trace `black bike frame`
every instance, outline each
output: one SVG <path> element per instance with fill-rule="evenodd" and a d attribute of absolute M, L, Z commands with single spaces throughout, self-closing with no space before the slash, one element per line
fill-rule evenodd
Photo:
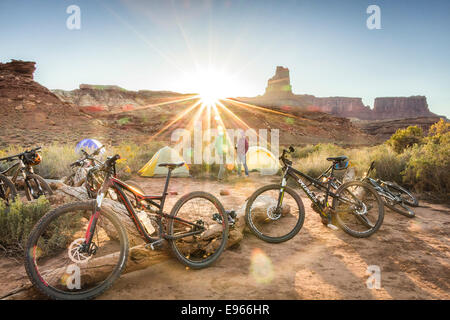
<path fill-rule="evenodd" d="M 100 215 L 100 209 L 103 198 L 109 188 L 111 188 L 116 192 L 122 203 L 124 203 L 125 207 L 137 229 L 148 243 L 152 243 L 164 239 L 175 240 L 202 233 L 205 229 L 203 226 L 177 217 L 173 217 L 163 212 L 165 200 L 168 193 L 167 192 L 172 170 L 169 169 L 164 188 L 163 193 L 160 195 L 155 196 L 151 195 L 140 195 L 133 187 L 128 185 L 120 180 L 115 175 L 111 177 L 108 173 L 101 190 L 98 194 L 93 215 L 92 215 L 86 232 L 85 243 L 89 249 L 91 244 L 96 224 Z M 157 238 L 151 237 L 140 220 L 124 191 L 125 189 L 135 196 L 138 203 L 141 201 L 145 201 L 158 208 L 157 215 L 157 222 L 159 230 L 159 237 Z M 168 219 L 175 220 L 186 225 L 198 228 L 198 230 L 188 232 L 175 236 L 168 235 L 164 230 L 162 220 L 163 217 Z"/>
<path fill-rule="evenodd" d="M 340 197 L 330 190 L 331 186 L 332 180 L 328 179 L 328 183 L 324 184 L 320 181 L 291 167 L 292 166 L 286 164 L 282 180 L 279 198 L 278 200 L 278 204 L 280 207 L 284 196 L 285 186 L 287 185 L 287 181 L 289 177 L 293 178 L 305 193 L 312 202 L 319 208 L 322 215 L 326 217 L 325 208 L 317 198 L 315 195 L 302 180 L 301 177 L 309 181 L 311 186 L 313 185 L 320 190 L 324 191 L 326 195 L 325 200 L 325 206 L 329 206 L 328 203 L 328 197 L 338 198 Z M 333 165 L 325 171 L 319 178 L 323 176 L 331 169 L 331 177 L 333 177 L 334 171 L 334 167 Z"/>

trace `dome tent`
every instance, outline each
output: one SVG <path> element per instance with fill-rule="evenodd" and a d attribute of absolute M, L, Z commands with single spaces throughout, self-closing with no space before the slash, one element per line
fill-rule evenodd
<path fill-rule="evenodd" d="M 167 146 L 165 146 L 156 152 L 153 156 L 138 172 L 141 176 L 146 177 L 166 176 L 168 173 L 168 168 L 157 166 L 161 163 L 175 163 L 184 161 L 182 157 L 173 149 Z M 189 177 L 189 167 L 185 164 L 182 166 L 177 168 L 172 171 L 172 177 Z"/>
<path fill-rule="evenodd" d="M 272 175 L 277 173 L 279 168 L 279 162 L 277 158 L 270 151 L 263 147 L 257 146 L 251 146 L 246 154 L 246 160 L 249 171 L 256 170 L 260 171 L 262 175 L 263 174 L 268 175 Z"/>
<path fill-rule="evenodd" d="M 84 139 L 78 142 L 75 148 L 75 150 L 78 154 L 83 149 L 88 152 L 91 152 L 101 147 L 103 145 L 99 141 L 95 139 L 91 139 L 87 138 L 88 139 Z M 103 149 L 99 152 L 102 153 L 104 152 L 104 149 Z"/>

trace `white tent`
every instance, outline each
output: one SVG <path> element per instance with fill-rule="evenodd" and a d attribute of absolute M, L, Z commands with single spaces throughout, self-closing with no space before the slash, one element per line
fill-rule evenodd
<path fill-rule="evenodd" d="M 154 155 L 138 172 L 141 176 L 147 177 L 160 176 L 165 176 L 169 173 L 167 167 L 160 167 L 159 164 L 162 163 L 178 163 L 184 161 L 182 157 L 173 149 L 167 146 L 157 151 Z M 185 177 L 189 176 L 189 167 L 185 164 L 182 166 L 177 168 L 172 171 L 172 176 L 177 177 Z"/>
<path fill-rule="evenodd" d="M 253 146 L 248 149 L 246 156 L 247 167 L 250 171 L 257 170 L 261 172 L 261 174 L 269 175 L 276 174 L 280 166 L 278 160 L 270 151 L 263 147 L 257 146 Z"/>

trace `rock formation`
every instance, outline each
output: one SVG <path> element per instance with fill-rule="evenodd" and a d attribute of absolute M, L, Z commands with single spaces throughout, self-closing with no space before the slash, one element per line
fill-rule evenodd
<path fill-rule="evenodd" d="M 275 75 L 268 80 L 268 84 L 266 88 L 265 95 L 276 97 L 286 97 L 292 95 L 292 89 L 290 81 L 289 69 L 281 66 L 277 66 Z"/>
<path fill-rule="evenodd" d="M 0 63 L 0 111 L 5 115 L 11 115 L 11 110 L 23 112 L 31 111 L 36 112 L 43 111 L 58 114 L 71 110 L 70 106 L 64 103 L 54 94 L 46 88 L 33 80 L 33 74 L 36 68 L 34 62 L 28 62 L 16 60 L 6 63 Z M 6 121 L 5 117 L 2 118 Z"/>
<path fill-rule="evenodd" d="M 433 117 L 437 116 L 429 111 L 426 97 L 422 96 L 403 97 L 381 98 L 376 98 L 373 109 L 364 105 L 361 98 L 355 97 L 316 97 L 312 95 L 297 95 L 292 93 L 290 81 L 289 69 L 281 66 L 277 66 L 275 74 L 268 82 L 264 95 L 250 98 L 239 98 L 238 100 L 250 103 L 276 107 L 289 106 L 298 107 L 308 111 L 318 111 L 327 113 L 341 117 L 354 118 L 365 120 L 398 119 L 403 118 L 428 117 Z"/>
<path fill-rule="evenodd" d="M 374 104 L 373 115 L 374 113 L 374 119 L 394 119 L 409 118 L 422 117 L 437 116 L 429 111 L 427 101 L 425 96 L 412 96 L 410 97 L 386 97 L 376 98 Z"/>
<path fill-rule="evenodd" d="M 382 141 L 389 139 L 391 135 L 395 133 L 399 129 L 404 129 L 410 126 L 417 126 L 421 128 L 426 134 L 430 127 L 441 119 L 437 116 L 432 117 L 428 116 L 426 117 L 422 117 L 403 119 L 391 119 L 371 121 L 354 121 L 353 125 L 359 128 L 364 132 L 370 135 L 375 137 L 377 140 Z"/>
<path fill-rule="evenodd" d="M 121 111 L 132 110 L 137 107 L 155 103 L 163 102 L 164 99 L 173 99 L 178 97 L 182 98 L 184 95 L 177 93 L 165 91 L 151 91 L 147 90 L 131 91 L 124 89 L 118 86 L 108 85 L 95 85 L 81 84 L 78 89 L 70 91 L 60 90 L 53 90 L 51 91 L 63 101 L 79 106 L 81 110 L 87 112 L 112 111 L 123 110 Z"/>
<path fill-rule="evenodd" d="M 33 79 L 33 75 L 36 68 L 35 66 L 35 62 L 27 62 L 19 60 L 16 60 L 12 59 L 10 63 L 0 63 L 0 74 L 4 75 L 5 74 L 11 74 L 28 78 Z"/>
<path fill-rule="evenodd" d="M 324 112 L 343 117 L 349 117 L 347 118 L 356 117 L 362 119 L 371 119 L 372 114 L 370 107 L 364 105 L 361 98 L 343 97 L 328 97 L 322 98 L 318 97 L 314 97 L 311 102 L 311 105 L 307 108 L 314 111 L 314 110 Z"/>

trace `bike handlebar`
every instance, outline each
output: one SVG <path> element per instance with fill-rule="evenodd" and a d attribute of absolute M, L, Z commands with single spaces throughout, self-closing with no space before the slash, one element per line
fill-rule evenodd
<path fill-rule="evenodd" d="M 33 149 L 27 150 L 21 153 L 14 155 L 2 158 L 0 158 L 0 161 L 11 161 L 15 158 L 19 157 L 28 153 L 35 152 L 42 149 L 42 147 L 40 146 Z"/>
<path fill-rule="evenodd" d="M 100 153 L 100 150 L 104 148 L 106 146 L 102 145 L 101 147 L 96 149 L 92 154 L 87 153 L 84 149 L 81 149 L 81 153 L 82 152 L 84 157 L 70 164 L 71 167 L 77 165 L 81 165 L 84 160 L 91 160 L 96 161 L 96 159 L 94 157 Z"/>
<path fill-rule="evenodd" d="M 279 158 L 285 165 L 291 165 L 292 163 L 292 161 L 288 160 L 286 157 L 286 155 L 295 151 L 295 149 L 291 146 L 290 145 L 287 151 L 287 149 L 283 149 L 282 154 Z"/>
<path fill-rule="evenodd" d="M 120 156 L 121 155 L 117 154 L 113 156 L 108 158 L 105 162 L 104 165 L 105 168 L 107 169 L 112 167 L 119 158 L 120 160 Z"/>

